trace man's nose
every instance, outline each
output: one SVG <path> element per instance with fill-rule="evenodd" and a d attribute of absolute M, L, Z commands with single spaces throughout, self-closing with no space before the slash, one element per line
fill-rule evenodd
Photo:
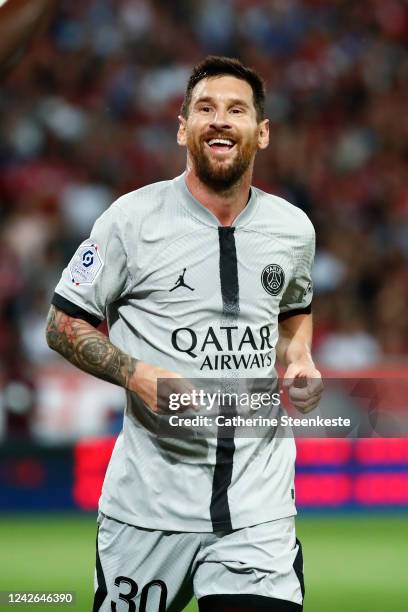
<path fill-rule="evenodd" d="M 211 120 L 211 127 L 214 129 L 226 129 L 231 128 L 231 123 L 227 111 L 221 109 L 217 109 L 213 116 Z"/>

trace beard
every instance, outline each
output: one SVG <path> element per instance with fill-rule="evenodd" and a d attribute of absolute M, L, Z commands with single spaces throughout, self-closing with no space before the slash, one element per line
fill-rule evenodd
<path fill-rule="evenodd" d="M 218 193 L 227 192 L 237 184 L 252 162 L 254 156 L 257 148 L 255 143 L 249 142 L 241 147 L 237 141 L 235 145 L 238 149 L 236 154 L 232 161 L 219 161 L 209 156 L 205 150 L 205 140 L 198 143 L 191 138 L 187 144 L 197 175 L 201 182 L 207 186 L 212 191 Z"/>

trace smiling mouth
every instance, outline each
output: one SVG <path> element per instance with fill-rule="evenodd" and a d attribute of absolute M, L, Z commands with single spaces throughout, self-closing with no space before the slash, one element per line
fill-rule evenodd
<path fill-rule="evenodd" d="M 227 152 L 233 149 L 236 143 L 233 140 L 225 138 L 212 138 L 206 141 L 207 146 L 213 151 L 218 152 Z"/>

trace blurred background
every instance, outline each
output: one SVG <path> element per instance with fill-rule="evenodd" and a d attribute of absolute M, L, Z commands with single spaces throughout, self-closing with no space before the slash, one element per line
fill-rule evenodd
<path fill-rule="evenodd" d="M 258 155 L 254 184 L 303 208 L 315 224 L 318 242 L 314 273 L 315 356 L 321 368 L 331 376 L 408 377 L 408 114 L 407 2 L 403 0 L 326 1 L 316 0 L 62 0 L 46 32 L 37 37 L 16 67 L 3 80 L 0 97 L 0 534 L 5 544 L 0 555 L 9 571 L 1 576 L 0 589 L 77 590 L 80 610 L 90 609 L 95 510 L 103 476 L 116 434 L 120 431 L 123 406 L 122 390 L 81 374 L 48 349 L 43 332 L 51 295 L 63 268 L 96 219 L 116 197 L 151 182 L 171 178 L 183 171 L 186 152 L 176 146 L 177 117 L 191 67 L 208 53 L 235 56 L 262 73 L 267 85 L 267 114 L 271 122 L 271 147 Z M 304 542 L 309 592 L 304 612 L 337 612 L 336 595 L 342 593 L 351 612 L 408 609 L 406 545 L 408 541 L 408 440 L 300 440 L 298 446 L 298 478 L 299 533 Z"/>

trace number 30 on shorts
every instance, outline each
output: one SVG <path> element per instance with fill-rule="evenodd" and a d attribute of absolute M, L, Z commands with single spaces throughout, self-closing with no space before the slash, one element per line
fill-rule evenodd
<path fill-rule="evenodd" d="M 138 593 L 138 584 L 133 579 L 123 576 L 119 576 L 115 578 L 114 585 L 120 588 L 119 589 L 118 599 L 128 603 L 128 612 L 136 612 L 136 606 L 134 599 Z M 167 592 L 166 584 L 161 580 L 153 580 L 143 586 L 143 587 L 140 593 L 140 604 L 138 612 L 147 612 L 147 603 L 149 591 L 157 588 L 160 589 L 160 598 L 157 612 L 165 612 L 166 608 Z M 117 612 L 117 606 L 115 602 L 111 600 L 111 608 L 112 612 Z M 128 585 L 127 592 L 123 593 L 122 590 L 126 588 L 121 585 Z"/>

